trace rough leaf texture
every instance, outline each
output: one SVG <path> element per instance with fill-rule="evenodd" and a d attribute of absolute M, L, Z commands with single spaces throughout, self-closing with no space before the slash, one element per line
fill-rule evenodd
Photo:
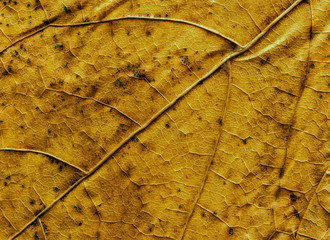
<path fill-rule="evenodd" d="M 330 239 L 330 172 L 329 167 L 330 129 L 330 54 L 330 2 L 326 0 L 244 0 L 230 1 L 222 0 L 86 1 L 67 0 L 59 2 L 43 0 L 31 1 L 1 1 L 0 22 L 0 239 L 261 239 Z"/>

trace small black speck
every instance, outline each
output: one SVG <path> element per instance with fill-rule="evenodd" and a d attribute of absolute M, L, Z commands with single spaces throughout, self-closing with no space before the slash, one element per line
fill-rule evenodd
<path fill-rule="evenodd" d="M 242 140 L 244 144 L 247 144 L 247 139 L 244 139 Z"/>
<path fill-rule="evenodd" d="M 309 66 L 313 69 L 315 68 L 315 65 L 313 63 Z"/>
<path fill-rule="evenodd" d="M 217 215 L 217 212 L 214 211 L 213 214 L 216 215 Z"/>
<path fill-rule="evenodd" d="M 54 48 L 57 49 L 63 49 L 64 48 L 63 44 L 55 44 Z"/>
<path fill-rule="evenodd" d="M 59 191 L 59 188 L 57 187 L 52 188 L 55 190 L 53 191 Z"/>
<path fill-rule="evenodd" d="M 75 209 L 77 210 L 75 211 L 81 212 L 81 208 L 80 207 L 75 205 L 74 208 Z"/>
<path fill-rule="evenodd" d="M 322 93 L 321 95 L 320 93 L 319 98 L 322 99 L 323 97 Z"/>
<path fill-rule="evenodd" d="M 7 180 L 11 179 L 11 176 L 7 176 L 6 178 Z"/>
<path fill-rule="evenodd" d="M 35 232 L 34 237 L 35 240 L 38 240 L 39 238 L 38 234 L 36 233 L 38 232 Z"/>
<path fill-rule="evenodd" d="M 67 6 L 63 5 L 63 7 L 66 13 L 70 13 L 71 11 Z"/>
<path fill-rule="evenodd" d="M 230 228 L 228 233 L 230 234 L 228 235 L 233 235 L 234 234 L 234 230 L 231 228 Z"/>
<path fill-rule="evenodd" d="M 151 33 L 149 30 L 145 33 L 148 35 L 152 34 Z"/>
<path fill-rule="evenodd" d="M 59 166 L 59 171 L 62 171 L 63 170 L 63 166 L 61 166 L 63 165 Z"/>
<path fill-rule="evenodd" d="M 182 205 L 177 206 L 179 207 L 180 210 L 182 207 Z"/>
<path fill-rule="evenodd" d="M 222 125 L 222 119 L 219 119 L 219 124 Z"/>
<path fill-rule="evenodd" d="M 7 186 L 7 182 L 4 182 L 4 186 Z"/>
<path fill-rule="evenodd" d="M 300 198 L 293 193 L 291 193 L 290 196 L 290 198 L 292 202 L 296 202 L 298 198 L 299 199 Z"/>
<path fill-rule="evenodd" d="M 149 228 L 149 232 L 152 232 L 152 228 Z"/>
<path fill-rule="evenodd" d="M 79 221 L 78 226 L 81 226 L 82 224 L 82 222 L 80 222 Z"/>
<path fill-rule="evenodd" d="M 27 7 L 30 7 L 30 4 L 27 4 Z"/>
<path fill-rule="evenodd" d="M 170 128 L 170 126 L 167 122 L 165 125 L 166 128 Z"/>
<path fill-rule="evenodd" d="M 181 192 L 181 191 L 180 187 L 177 191 L 177 192 Z"/>
<path fill-rule="evenodd" d="M 21 125 L 20 128 L 23 129 L 25 127 Z"/>
<path fill-rule="evenodd" d="M 47 131 L 47 134 L 50 134 L 51 132 L 51 130 L 49 128 Z"/>
<path fill-rule="evenodd" d="M 203 217 L 205 217 L 206 216 L 204 212 L 200 215 Z"/>

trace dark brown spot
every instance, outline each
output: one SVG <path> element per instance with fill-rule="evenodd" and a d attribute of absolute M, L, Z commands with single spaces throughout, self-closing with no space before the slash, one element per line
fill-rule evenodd
<path fill-rule="evenodd" d="M 300 198 L 293 193 L 291 193 L 290 196 L 290 198 L 292 202 L 296 202 L 298 198 L 299 199 Z"/>
<path fill-rule="evenodd" d="M 67 6 L 63 5 L 63 7 L 66 13 L 70 13 L 71 11 Z"/>
<path fill-rule="evenodd" d="M 77 212 L 81 212 L 81 208 L 80 207 L 75 205 L 74 208 Z"/>

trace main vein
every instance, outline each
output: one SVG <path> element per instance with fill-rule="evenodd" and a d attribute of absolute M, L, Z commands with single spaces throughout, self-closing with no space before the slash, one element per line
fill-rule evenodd
<path fill-rule="evenodd" d="M 229 60 L 245 52 L 253 46 L 260 39 L 268 32 L 270 28 L 276 24 L 281 19 L 299 4 L 302 0 L 296 0 L 293 4 L 275 19 L 261 32 L 251 41 L 238 51 L 233 52 L 223 59 L 218 63 L 207 73 L 201 78 L 194 83 L 165 106 L 158 112 L 154 115 L 144 124 L 140 128 L 133 132 L 125 139 L 121 142 L 99 162 L 83 177 L 70 187 L 58 197 L 47 207 L 30 221 L 24 227 L 11 237 L 9 238 L 10 240 L 15 238 L 19 235 L 34 222 L 42 215 L 52 208 L 58 201 L 64 197 L 79 185 L 83 181 L 88 178 L 107 162 L 108 159 L 124 145 L 134 136 L 145 129 L 168 109 L 184 96 L 190 92 L 197 85 L 209 77 L 221 67 L 225 63 Z M 39 33 L 42 30 L 38 30 Z M 69 24 L 65 26 L 70 26 Z"/>

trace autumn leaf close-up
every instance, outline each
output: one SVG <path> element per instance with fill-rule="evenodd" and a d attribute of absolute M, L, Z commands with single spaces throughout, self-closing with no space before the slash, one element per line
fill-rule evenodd
<path fill-rule="evenodd" d="M 33 240 L 104 240 L 108 239 L 163 240 L 232 240 L 330 240 L 330 0 L 71 0 L 56 1 L 44 0 L 0 0 L 0 239 Z"/>

